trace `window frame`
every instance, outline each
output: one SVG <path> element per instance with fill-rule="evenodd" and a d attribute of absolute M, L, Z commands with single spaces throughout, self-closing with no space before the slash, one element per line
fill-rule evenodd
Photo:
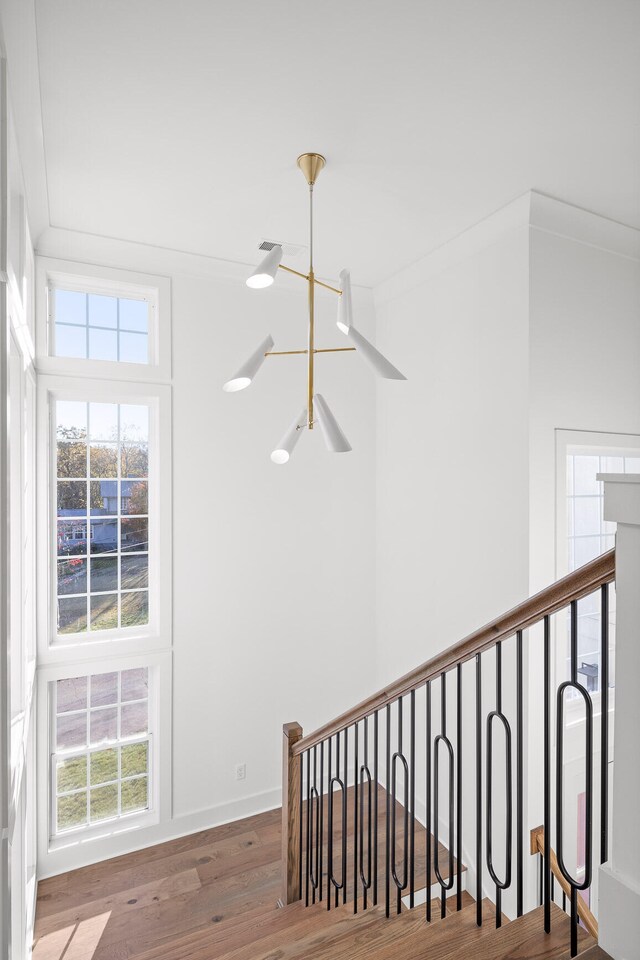
<path fill-rule="evenodd" d="M 135 817 L 142 818 L 153 812 L 155 798 L 153 787 L 155 783 L 154 754 L 154 735 L 151 726 L 157 712 L 155 708 L 155 676 L 152 669 L 148 667 L 148 694 L 145 700 L 147 704 L 147 732 L 128 738 L 121 737 L 93 745 L 88 740 L 84 748 L 58 749 L 55 744 L 57 712 L 56 707 L 55 680 L 49 683 L 49 688 L 50 776 L 50 813 L 49 840 L 53 841 L 73 836 L 84 836 L 91 833 L 94 828 L 100 828 Z M 88 816 L 86 824 L 62 830 L 57 830 L 56 805 L 59 794 L 57 788 L 57 773 L 56 766 L 58 761 L 84 756 L 88 758 L 90 754 L 117 747 L 132 745 L 139 743 L 148 743 L 147 766 L 147 796 L 148 806 L 143 810 L 134 811 L 91 823 Z M 119 774 L 116 780 L 107 782 L 119 784 L 129 779 L 136 779 L 139 775 L 123 778 Z M 118 687 L 118 698 L 116 704 L 119 713 L 122 702 L 119 682 Z M 90 708 L 88 704 L 84 711 L 75 711 L 85 713 L 87 725 L 90 720 Z M 87 782 L 86 793 L 89 805 L 91 785 Z M 121 674 L 123 669 L 106 671 Z M 63 796 L 72 794 L 76 791 L 67 791 Z M 99 675 L 92 672 L 84 676 Z M 124 701 L 133 703 L 142 701 Z"/>
<path fill-rule="evenodd" d="M 78 657 L 91 658 L 107 654 L 125 656 L 145 649 L 152 650 L 171 647 L 171 511 L 160 506 L 171 503 L 171 463 L 170 459 L 171 409 L 170 386 L 111 381 L 107 383 L 74 378 L 44 376 L 39 378 L 38 407 L 38 435 L 47 442 L 39 442 L 38 457 L 38 646 L 38 663 L 56 662 Z M 149 621 L 146 625 L 59 636 L 57 632 L 56 601 L 57 556 L 53 546 L 56 532 L 56 450 L 54 404 L 56 400 L 126 404 L 147 404 L 149 408 Z"/>
<path fill-rule="evenodd" d="M 171 330 L 170 325 L 171 284 L 168 278 L 76 262 L 38 256 L 36 263 L 36 352 L 39 373 L 59 375 L 84 376 L 99 379 L 166 382 L 170 379 Z M 66 357 L 58 357 L 53 354 L 55 342 L 55 310 L 52 289 L 57 286 L 67 290 L 126 298 L 147 300 L 150 306 L 148 336 L 148 362 L 143 364 L 124 361 Z"/>
<path fill-rule="evenodd" d="M 556 429 L 556 466 L 555 529 L 555 550 L 556 580 L 568 574 L 567 543 L 568 518 L 567 513 L 567 457 L 569 453 L 602 456 L 605 449 L 608 456 L 630 456 L 640 449 L 640 435 L 634 434 L 560 429 Z M 555 689 L 563 678 L 566 661 L 564 627 L 560 625 L 559 615 L 552 617 L 555 656 L 552 665 L 553 677 L 552 682 Z M 583 711 L 581 698 L 565 699 L 565 709 L 568 724 L 580 724 Z M 590 693 L 594 709 L 594 717 L 598 718 L 601 711 L 601 694 L 599 689 Z M 615 688 L 609 688 L 609 712 L 615 707 Z"/>
<path fill-rule="evenodd" d="M 171 711 L 160 706 L 171 702 L 172 672 L 172 655 L 167 651 L 124 658 L 109 657 L 93 660 L 48 665 L 39 671 L 37 714 L 38 737 L 37 774 L 36 784 L 38 795 L 38 859 L 45 876 L 68 869 L 69 857 L 75 857 L 78 845 L 90 841 L 91 860 L 110 856 L 110 838 L 130 831 L 135 832 L 171 819 L 172 748 Z M 144 666 L 149 670 L 148 732 L 145 736 L 149 743 L 148 770 L 148 809 L 120 816 L 59 833 L 55 833 L 55 797 L 54 700 L 52 684 L 61 679 L 127 670 Z"/>

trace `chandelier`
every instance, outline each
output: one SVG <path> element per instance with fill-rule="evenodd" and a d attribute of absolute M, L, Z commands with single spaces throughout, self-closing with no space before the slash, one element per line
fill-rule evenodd
<path fill-rule="evenodd" d="M 268 335 L 235 374 L 222 388 L 227 392 L 236 392 L 249 386 L 267 357 L 278 356 L 307 355 L 307 395 L 306 404 L 290 425 L 271 455 L 271 460 L 278 465 L 287 463 L 304 429 L 313 430 L 318 423 L 328 450 L 335 453 L 349 452 L 352 448 L 323 396 L 315 391 L 315 359 L 320 354 L 357 351 L 379 377 L 400 381 L 406 379 L 353 325 L 350 274 L 346 268 L 340 272 L 337 288 L 316 278 L 313 265 L 313 189 L 318 176 L 327 161 L 318 153 L 305 153 L 298 157 L 297 164 L 305 177 L 309 188 L 309 270 L 305 274 L 282 264 L 283 248 L 281 243 L 264 242 L 261 248 L 269 251 L 247 280 L 247 287 L 262 288 L 272 285 L 279 269 L 301 278 L 307 283 L 308 301 L 308 336 L 306 349 L 273 351 L 274 340 Z M 317 349 L 315 345 L 315 325 L 314 310 L 316 285 L 329 290 L 338 296 L 337 327 L 351 340 L 352 346 Z"/>

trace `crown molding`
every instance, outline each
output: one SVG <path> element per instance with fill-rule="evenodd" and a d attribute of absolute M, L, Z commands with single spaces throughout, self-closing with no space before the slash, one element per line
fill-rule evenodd
<path fill-rule="evenodd" d="M 498 242 L 505 236 L 526 228 L 529 223 L 530 199 L 531 194 L 526 192 L 481 221 L 471 226 L 460 234 L 444 243 L 388 279 L 374 287 L 374 301 L 377 306 L 394 299 L 422 284 L 430 277 L 441 273 L 451 266 Z"/>
<path fill-rule="evenodd" d="M 58 259 L 170 277 L 183 276 L 214 280 L 235 285 L 244 285 L 255 264 L 234 261 L 133 241 L 80 232 L 58 227 L 50 227 L 38 238 L 36 256 Z M 277 290 L 300 294 L 300 280 L 281 272 L 278 276 Z M 370 299 L 371 291 L 369 287 L 353 285 L 354 294 Z M 335 278 L 318 275 L 318 279 L 335 284 Z M 257 253 L 256 262 L 261 258 Z"/>
<path fill-rule="evenodd" d="M 576 206 L 535 191 L 530 192 L 530 228 L 545 232 L 634 260 L 640 260 L 640 230 L 599 215 Z"/>
<path fill-rule="evenodd" d="M 379 306 L 404 294 L 455 264 L 498 242 L 506 236 L 523 229 L 547 233 L 633 260 L 640 260 L 640 230 L 625 225 L 548 196 L 532 189 L 495 212 L 374 287 L 374 303 Z"/>

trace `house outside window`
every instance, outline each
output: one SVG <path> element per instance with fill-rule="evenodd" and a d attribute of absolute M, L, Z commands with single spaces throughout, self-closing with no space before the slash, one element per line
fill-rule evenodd
<path fill-rule="evenodd" d="M 149 410 L 147 405 L 91 402 L 59 399 L 55 401 L 56 525 L 55 545 L 56 567 L 57 636 L 92 634 L 99 631 L 145 626 L 149 621 Z"/>

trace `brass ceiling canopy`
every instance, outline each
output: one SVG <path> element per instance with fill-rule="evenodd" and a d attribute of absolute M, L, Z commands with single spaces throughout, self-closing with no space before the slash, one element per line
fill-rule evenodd
<path fill-rule="evenodd" d="M 321 155 L 317 153 L 304 153 L 297 158 L 297 165 L 301 170 L 307 182 L 310 186 L 314 185 L 319 174 L 326 164 L 325 158 Z"/>

